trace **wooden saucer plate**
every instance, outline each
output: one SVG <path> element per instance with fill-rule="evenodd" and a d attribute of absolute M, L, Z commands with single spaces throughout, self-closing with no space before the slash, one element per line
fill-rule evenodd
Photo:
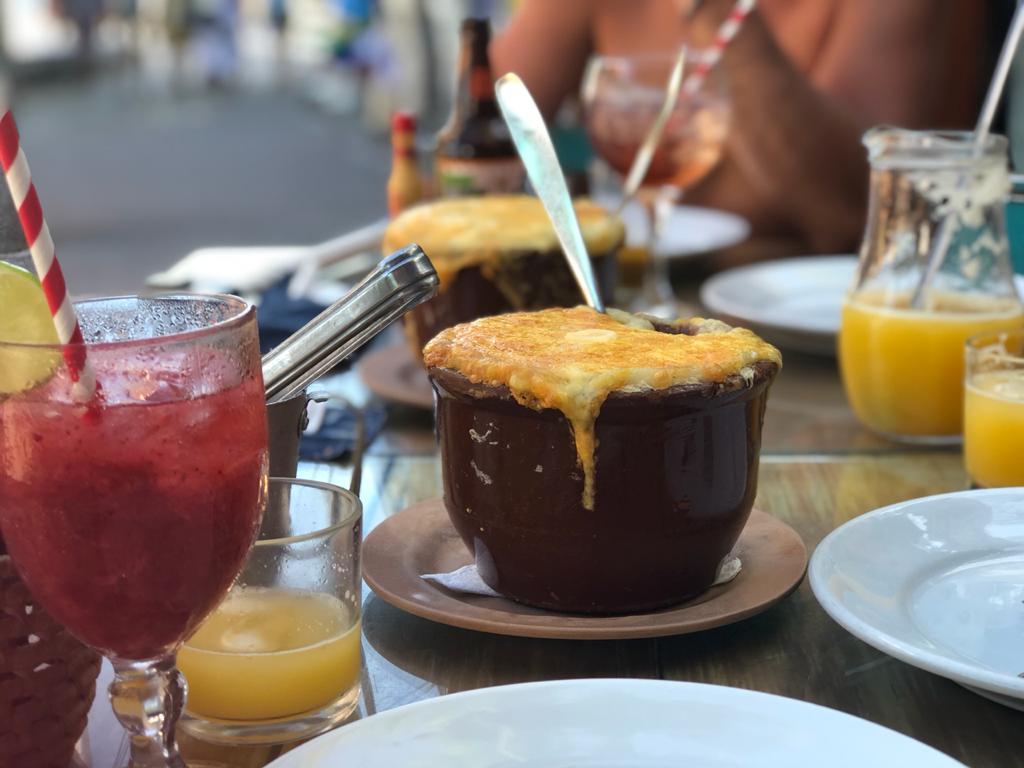
<path fill-rule="evenodd" d="M 413 358 L 408 346 L 397 344 L 369 351 L 358 364 L 357 370 L 365 386 L 375 395 L 385 400 L 421 409 L 432 410 L 434 406 L 433 392 L 425 371 L 421 363 Z"/>
<path fill-rule="evenodd" d="M 755 508 L 734 549 L 744 565 L 735 579 L 682 604 L 650 612 L 611 616 L 593 616 L 553 612 L 522 605 L 506 598 L 457 593 L 422 579 L 421 574 L 451 571 L 472 562 L 472 556 L 452 526 L 441 499 L 431 499 L 412 506 L 384 520 L 367 535 L 363 548 L 363 577 L 375 594 L 395 607 L 424 618 L 457 627 L 505 635 L 559 639 L 622 639 L 655 637 L 696 632 L 740 621 L 770 608 L 793 592 L 804 577 L 808 555 L 799 534 L 785 523 Z"/>

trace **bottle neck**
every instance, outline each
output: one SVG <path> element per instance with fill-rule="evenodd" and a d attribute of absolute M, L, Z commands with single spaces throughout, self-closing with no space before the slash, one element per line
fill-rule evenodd
<path fill-rule="evenodd" d="M 495 97 L 493 78 L 490 67 L 485 61 L 482 65 L 474 65 L 470 71 L 469 76 L 468 88 L 470 101 L 478 103 L 489 101 L 494 103 Z"/>
<path fill-rule="evenodd" d="M 416 155 L 414 133 L 402 131 L 397 131 L 392 133 L 392 155 L 394 159 L 405 158 L 414 159 Z"/>
<path fill-rule="evenodd" d="M 489 59 L 488 48 L 490 35 L 488 27 L 475 27 L 463 32 L 460 56 L 460 80 L 458 88 L 458 107 L 463 117 L 481 113 L 489 115 L 497 113 L 494 89 L 494 81 Z"/>

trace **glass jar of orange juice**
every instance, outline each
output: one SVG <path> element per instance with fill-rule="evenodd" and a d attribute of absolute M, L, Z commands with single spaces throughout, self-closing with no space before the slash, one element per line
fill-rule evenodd
<path fill-rule="evenodd" d="M 979 333 L 1020 327 L 1024 322 L 1024 310 L 1014 287 L 1003 209 L 1009 190 L 1006 137 L 990 136 L 980 154 L 972 149 L 972 134 L 961 132 L 920 132 L 884 127 L 870 130 L 864 138 L 871 164 L 871 193 L 868 219 L 855 283 L 844 304 L 839 342 L 839 358 L 846 393 L 859 420 L 871 430 L 898 440 L 926 443 L 949 443 L 961 440 L 964 390 L 964 345 L 967 338 Z M 944 252 L 935 255 L 938 268 L 925 280 L 931 252 L 945 243 Z"/>

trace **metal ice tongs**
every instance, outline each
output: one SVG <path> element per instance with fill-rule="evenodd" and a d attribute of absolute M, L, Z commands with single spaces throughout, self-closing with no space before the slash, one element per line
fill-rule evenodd
<path fill-rule="evenodd" d="M 263 357 L 262 366 L 267 402 L 272 403 L 295 395 L 366 343 L 396 319 L 431 296 L 438 286 L 438 277 L 428 258 L 418 246 L 410 245 L 382 260 L 375 269 L 347 294 Z"/>

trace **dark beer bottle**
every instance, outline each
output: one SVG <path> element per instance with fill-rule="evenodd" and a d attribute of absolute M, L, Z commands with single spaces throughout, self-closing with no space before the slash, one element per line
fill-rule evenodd
<path fill-rule="evenodd" d="M 501 115 L 494 95 L 494 81 L 489 60 L 490 25 L 487 19 L 465 19 L 462 24 L 458 83 L 453 112 L 448 122 L 439 134 L 435 161 L 439 197 L 496 193 L 516 193 L 524 190 L 525 172 Z"/>

